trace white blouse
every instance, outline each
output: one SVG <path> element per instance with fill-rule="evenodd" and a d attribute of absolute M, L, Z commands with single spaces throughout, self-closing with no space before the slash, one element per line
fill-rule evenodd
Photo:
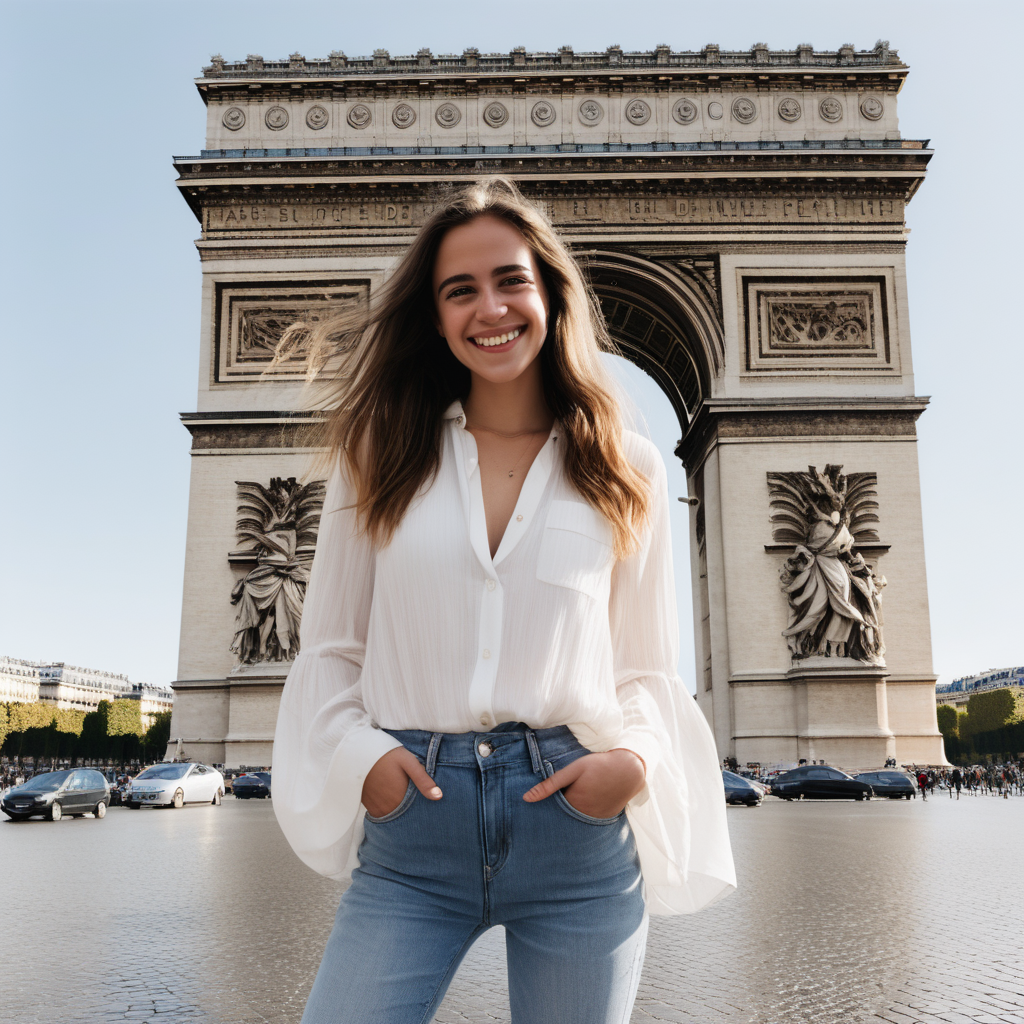
<path fill-rule="evenodd" d="M 611 525 L 576 492 L 564 474 L 556 425 L 527 474 L 517 504 L 494 558 L 490 557 L 476 443 L 456 402 L 447 411 L 438 476 L 414 499 L 389 545 L 377 550 L 357 528 L 353 488 L 339 466 L 329 480 L 301 627 L 301 649 L 288 676 L 280 706 L 274 749 L 274 808 L 284 834 L 304 863 L 335 880 L 349 877 L 362 836 L 361 784 L 375 761 L 399 744 L 383 728 L 455 733 L 487 730 L 500 722 L 522 722 L 536 729 L 567 724 L 582 745 L 596 752 L 624 746 L 642 756 L 647 768 L 646 787 L 626 808 L 638 848 L 651 914 L 693 913 L 736 886 L 721 776 L 711 730 L 676 672 L 678 636 L 665 465 L 653 444 L 631 432 L 624 436 L 627 457 L 652 483 L 651 516 L 638 551 L 623 561 L 613 557 Z"/>

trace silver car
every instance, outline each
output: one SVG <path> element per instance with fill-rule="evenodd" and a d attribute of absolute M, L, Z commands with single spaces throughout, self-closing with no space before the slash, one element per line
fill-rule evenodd
<path fill-rule="evenodd" d="M 142 806 L 172 806 L 178 809 L 188 803 L 207 803 L 217 805 L 221 803 L 225 788 L 224 777 L 215 769 L 202 763 L 172 762 L 153 765 L 147 768 L 130 782 L 124 794 L 124 801 L 128 807 L 136 809 Z"/>

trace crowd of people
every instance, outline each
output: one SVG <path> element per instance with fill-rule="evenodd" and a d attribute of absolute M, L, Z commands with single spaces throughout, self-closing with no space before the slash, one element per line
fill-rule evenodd
<path fill-rule="evenodd" d="M 922 797 L 926 799 L 937 791 L 945 790 L 950 799 L 959 799 L 962 791 L 971 796 L 999 796 L 1007 800 L 1011 795 L 1024 795 L 1024 762 L 1007 762 L 1006 764 L 978 765 L 967 767 L 934 768 L 907 766 L 907 771 L 916 778 Z"/>

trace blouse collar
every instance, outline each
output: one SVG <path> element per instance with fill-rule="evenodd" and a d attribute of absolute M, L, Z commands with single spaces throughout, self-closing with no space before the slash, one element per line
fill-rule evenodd
<path fill-rule="evenodd" d="M 466 427 L 466 418 L 462 402 L 457 399 L 451 403 L 444 413 L 442 419 L 454 421 L 456 426 L 465 429 Z M 556 418 L 548 438 L 556 438 L 560 436 L 561 430 L 560 425 Z"/>

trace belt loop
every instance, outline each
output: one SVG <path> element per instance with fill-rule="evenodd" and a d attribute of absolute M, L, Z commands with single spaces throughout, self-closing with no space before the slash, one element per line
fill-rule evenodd
<path fill-rule="evenodd" d="M 544 775 L 543 764 L 536 736 L 532 729 L 526 728 L 525 733 L 526 742 L 530 753 L 532 770 L 534 774 L 539 774 Z"/>
<path fill-rule="evenodd" d="M 436 767 L 438 752 L 442 738 L 442 733 L 433 733 L 430 739 L 427 752 L 425 769 L 428 775 L 433 776 Z"/>

